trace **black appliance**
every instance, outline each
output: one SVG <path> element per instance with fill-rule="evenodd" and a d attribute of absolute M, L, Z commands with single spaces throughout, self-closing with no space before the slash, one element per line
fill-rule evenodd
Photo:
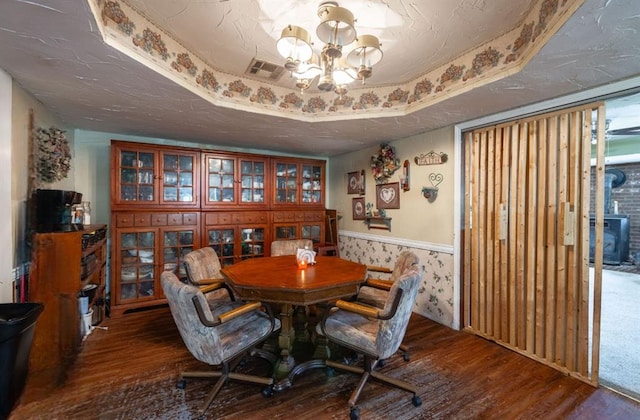
<path fill-rule="evenodd" d="M 73 231 L 82 229 L 82 224 L 73 224 L 73 205 L 82 203 L 82 194 L 74 191 L 60 190 L 39 189 L 34 192 L 36 222 L 36 232 L 43 232 Z"/>
<path fill-rule="evenodd" d="M 603 264 L 620 265 L 629 258 L 629 241 L 630 237 L 629 224 L 629 215 L 614 215 L 608 214 L 604 216 L 603 257 Z M 593 262 L 595 253 L 595 217 L 590 217 L 590 261 Z"/>

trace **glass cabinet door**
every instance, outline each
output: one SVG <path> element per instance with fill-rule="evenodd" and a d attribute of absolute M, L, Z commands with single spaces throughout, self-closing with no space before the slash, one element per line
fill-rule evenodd
<path fill-rule="evenodd" d="M 149 152 L 130 150 L 121 150 L 119 158 L 119 200 L 122 202 L 135 202 L 150 203 L 157 200 L 154 187 L 155 177 L 154 171 L 155 169 L 155 153 Z"/>
<path fill-rule="evenodd" d="M 174 272 L 182 281 L 186 281 L 187 273 L 183 262 L 183 258 L 194 249 L 194 240 L 195 232 L 192 230 L 164 230 L 162 233 L 162 246 L 163 270 Z"/>
<path fill-rule="evenodd" d="M 321 190 L 322 192 L 322 167 L 314 165 L 303 164 L 302 167 L 302 203 L 320 203 L 322 199 Z"/>
<path fill-rule="evenodd" d="M 276 163 L 275 172 L 275 186 L 276 190 L 275 199 L 275 203 L 290 203 L 294 204 L 298 201 L 297 197 L 298 193 L 297 176 L 297 164 L 293 163 Z"/>
<path fill-rule="evenodd" d="M 243 260 L 249 258 L 261 257 L 264 256 L 265 249 L 264 247 L 265 229 L 262 227 L 242 227 L 241 230 L 242 239 L 241 246 L 241 257 Z"/>
<path fill-rule="evenodd" d="M 216 227 L 207 228 L 207 236 L 206 238 L 207 242 L 204 246 L 209 246 L 214 249 L 217 254 L 222 267 L 233 264 L 235 256 L 235 229 L 231 227 L 220 227 L 216 226 Z"/>
<path fill-rule="evenodd" d="M 214 156 L 207 156 L 206 161 L 206 184 L 205 199 L 207 204 L 218 204 L 222 203 L 231 204 L 236 202 L 235 189 L 235 159 L 231 158 L 218 157 Z"/>
<path fill-rule="evenodd" d="M 154 271 L 155 257 L 155 232 L 149 231 L 143 231 L 139 232 L 122 232 L 120 235 L 120 261 L 121 261 L 119 285 L 119 297 L 120 301 L 124 301 L 145 298 L 153 298 L 156 292 L 155 287 L 155 275 Z"/>
<path fill-rule="evenodd" d="M 161 161 L 162 163 L 162 176 L 161 180 L 162 194 L 161 199 L 163 203 L 193 204 L 198 202 L 196 163 L 196 154 L 163 153 Z"/>
<path fill-rule="evenodd" d="M 311 239 L 314 244 L 321 242 L 321 236 L 322 228 L 320 224 L 303 224 L 301 227 L 301 235 L 302 239 Z"/>
<path fill-rule="evenodd" d="M 265 167 L 266 165 L 264 161 L 255 161 L 240 159 L 240 174 L 241 180 L 240 195 L 242 203 L 265 203 Z"/>
<path fill-rule="evenodd" d="M 274 231 L 274 240 L 285 240 L 296 239 L 298 238 L 297 229 L 298 228 L 297 224 L 289 224 L 287 225 L 281 225 L 275 226 Z"/>

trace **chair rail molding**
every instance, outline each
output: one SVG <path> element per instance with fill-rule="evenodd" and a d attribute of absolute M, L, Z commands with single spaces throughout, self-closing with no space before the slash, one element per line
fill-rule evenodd
<path fill-rule="evenodd" d="M 339 236 L 344 236 L 359 239 L 379 242 L 412 248 L 432 251 L 444 253 L 453 255 L 454 251 L 454 245 L 437 244 L 428 242 L 411 240 L 402 238 L 393 237 L 357 232 L 353 231 L 339 230 Z"/>

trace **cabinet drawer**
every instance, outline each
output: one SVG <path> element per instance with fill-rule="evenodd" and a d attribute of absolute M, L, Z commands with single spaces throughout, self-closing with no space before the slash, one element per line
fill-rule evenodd
<path fill-rule="evenodd" d="M 116 226 L 119 227 L 133 227 L 134 225 L 134 218 L 133 214 L 117 214 L 116 217 Z"/>
<path fill-rule="evenodd" d="M 205 226 L 216 225 L 218 224 L 218 219 L 219 214 L 217 213 L 205 213 L 204 216 L 204 222 Z"/>
<path fill-rule="evenodd" d="M 179 214 L 169 214 L 167 218 L 167 224 L 170 226 L 175 226 L 182 225 L 182 214 L 177 213 Z"/>
<path fill-rule="evenodd" d="M 303 215 L 304 214 L 300 213 L 300 219 L 296 219 L 296 212 L 290 211 L 286 211 L 288 212 L 274 212 L 273 217 L 273 221 L 276 222 L 289 222 L 302 221 L 303 219 Z"/>
<path fill-rule="evenodd" d="M 167 224 L 167 214 L 161 213 L 159 214 L 153 214 L 152 217 L 152 225 L 157 226 L 166 226 Z"/>
<path fill-rule="evenodd" d="M 219 213 L 218 216 L 218 223 L 221 224 L 234 224 L 241 223 L 241 218 L 239 214 L 235 213 Z"/>
<path fill-rule="evenodd" d="M 241 223 L 266 223 L 267 221 L 267 213 L 263 212 L 246 212 L 248 213 L 243 213 L 241 216 Z"/>
<path fill-rule="evenodd" d="M 134 225 L 137 226 L 143 227 L 144 226 L 150 226 L 151 224 L 151 214 L 135 214 L 134 217 Z"/>
<path fill-rule="evenodd" d="M 187 214 L 183 214 L 183 224 L 186 225 L 197 225 L 197 214 L 195 213 L 185 213 Z"/>
<path fill-rule="evenodd" d="M 318 222 L 323 220 L 323 212 L 305 212 L 304 215 L 304 221 L 311 221 Z"/>
<path fill-rule="evenodd" d="M 305 213 L 303 212 L 295 212 L 294 215 L 294 220 L 298 222 L 305 221 Z"/>

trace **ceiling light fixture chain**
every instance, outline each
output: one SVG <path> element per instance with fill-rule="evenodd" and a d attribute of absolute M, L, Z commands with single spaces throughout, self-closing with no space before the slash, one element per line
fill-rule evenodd
<path fill-rule="evenodd" d="M 317 86 L 319 90 L 328 92 L 333 90 L 341 96 L 347 92 L 347 85 L 356 80 L 360 80 L 364 83 L 373 73 L 372 67 L 382 59 L 381 43 L 375 35 L 364 35 L 358 36 L 355 27 L 356 20 L 352 12 L 345 8 L 341 7 L 334 1 L 326 1 L 319 5 L 317 12 L 320 22 L 316 29 L 316 35 L 324 44 L 318 56 L 313 50 L 311 39 L 308 32 L 303 28 L 289 24 L 283 30 L 281 36 L 276 45 L 280 55 L 286 59 L 284 67 L 297 79 L 296 86 L 303 91 L 309 88 L 314 79 L 319 78 Z M 353 48 L 344 56 L 343 48 L 354 44 Z"/>

